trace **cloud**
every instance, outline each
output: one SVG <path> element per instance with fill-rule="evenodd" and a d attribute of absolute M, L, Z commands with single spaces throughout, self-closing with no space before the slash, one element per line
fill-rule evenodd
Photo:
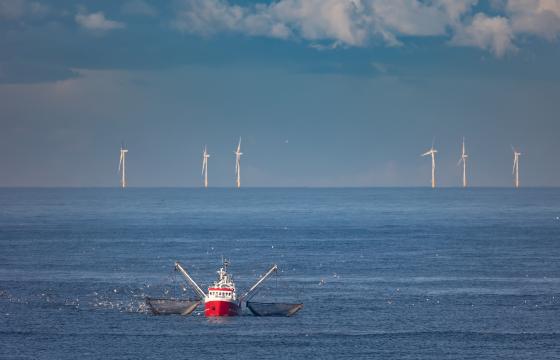
<path fill-rule="evenodd" d="M 320 50 L 341 47 L 363 47 L 380 43 L 389 46 L 401 46 L 404 40 L 411 37 L 438 37 L 450 39 L 452 45 L 475 47 L 489 51 L 499 57 L 516 49 L 515 42 L 516 36 L 523 33 L 554 39 L 560 34 L 560 0 L 491 0 L 490 9 L 498 14 L 472 13 L 479 0 L 280 0 L 243 6 L 231 3 L 227 0 L 180 0 L 173 26 L 180 31 L 207 36 L 222 32 L 229 32 L 249 35 L 310 41 L 311 47 Z M 333 45 L 325 45 L 324 41 L 330 41 Z"/>
<path fill-rule="evenodd" d="M 235 5 L 231 5 L 221 0 L 189 0 L 183 2 L 181 9 L 178 11 L 177 16 L 172 25 L 180 31 L 205 35 L 211 35 L 220 32 L 228 31 L 244 33 L 255 36 L 266 36 L 278 38 L 286 38 L 290 36 L 291 32 L 286 25 L 278 21 L 268 10 L 268 6 L 260 4 L 254 8 L 247 8 Z"/>
<path fill-rule="evenodd" d="M 183 0 L 182 5 L 173 24 L 177 29 L 187 32 L 208 35 L 224 31 L 281 38 L 299 38 L 312 41 L 329 40 L 340 44 L 352 46 L 364 46 L 378 38 L 390 45 L 400 45 L 399 36 L 438 36 L 445 35 L 446 29 L 474 4 L 477 0 L 436 0 L 427 3 L 419 0 L 281 0 L 267 4 L 259 4 L 245 7 L 231 4 L 224 0 Z"/>
<path fill-rule="evenodd" d="M 364 19 L 360 16 L 364 10 L 362 4 L 358 1 L 314 0 L 283 0 L 272 4 L 267 8 L 261 8 L 261 11 L 265 12 L 271 17 L 275 19 L 278 23 L 283 24 L 295 34 L 304 39 L 309 40 L 323 40 L 327 39 L 347 45 L 358 46 L 362 45 L 366 40 L 368 35 L 363 23 Z"/>
<path fill-rule="evenodd" d="M 513 32 L 508 19 L 500 16 L 490 17 L 482 13 L 479 13 L 474 16 L 471 23 L 463 27 L 459 28 L 450 43 L 459 46 L 472 46 L 488 50 L 498 57 L 502 57 L 508 52 L 517 50 L 513 43 Z"/>
<path fill-rule="evenodd" d="M 396 36 L 402 35 L 411 36 L 432 36 L 445 35 L 447 27 L 454 23 L 459 16 L 467 9 L 468 1 L 457 1 L 453 2 L 447 1 L 422 2 L 418 1 L 402 0 L 377 0 L 369 2 L 372 20 L 370 25 L 380 28 L 390 32 Z"/>
<path fill-rule="evenodd" d="M 174 27 L 185 32 L 207 35 L 228 31 L 255 36 L 266 36 L 280 38 L 297 38 L 314 42 L 328 40 L 338 45 L 357 46 L 365 46 L 379 40 L 390 46 L 401 45 L 400 36 L 444 36 L 478 0 L 434 0 L 429 2 L 417 0 L 280 0 L 267 4 L 261 3 L 250 6 L 243 6 L 232 4 L 225 0 L 181 0 L 181 6 L 173 23 Z M 321 44 L 320 49 L 326 48 Z"/>
<path fill-rule="evenodd" d="M 512 26 L 515 32 L 542 36 L 550 40 L 556 39 L 560 33 L 560 0 L 509 0 L 506 5 L 506 11 L 511 18 Z"/>
<path fill-rule="evenodd" d="M 97 12 L 88 14 L 82 13 L 76 15 L 75 20 L 80 26 L 88 30 L 95 31 L 105 31 L 124 28 L 125 24 L 121 22 L 106 19 L 103 12 Z"/>
<path fill-rule="evenodd" d="M 312 43 L 308 46 L 311 48 L 318 50 L 318 51 L 333 50 L 339 47 L 340 47 L 340 42 L 336 41 L 338 42 L 333 42 L 330 44 L 326 45 L 318 43 Z"/>

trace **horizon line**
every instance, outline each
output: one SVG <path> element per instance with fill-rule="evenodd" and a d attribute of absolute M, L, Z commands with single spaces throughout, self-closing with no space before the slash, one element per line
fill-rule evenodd
<path fill-rule="evenodd" d="M 423 188 L 431 190 L 444 189 L 511 189 L 515 190 L 530 189 L 555 189 L 560 188 L 560 185 L 545 185 L 525 186 L 517 188 L 511 186 L 489 185 L 469 186 L 465 188 L 459 185 L 455 186 L 440 186 L 433 188 L 428 185 L 416 186 L 418 185 L 406 186 L 397 185 L 393 186 L 339 186 L 244 186 L 240 188 L 233 186 L 215 186 L 206 188 L 203 186 L 167 186 L 163 185 L 159 186 L 128 186 L 124 189 L 119 186 L 86 186 L 58 185 L 50 186 L 0 186 L 0 189 L 117 189 L 123 191 L 127 189 L 199 189 L 203 190 L 220 189 L 231 189 L 235 190 L 246 189 L 423 189 Z"/>

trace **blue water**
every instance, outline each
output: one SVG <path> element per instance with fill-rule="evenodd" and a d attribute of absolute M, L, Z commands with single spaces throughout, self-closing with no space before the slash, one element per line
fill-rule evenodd
<path fill-rule="evenodd" d="M 374 189 L 132 189 L 0 189 L 0 359 L 192 359 L 196 358 L 359 359 L 553 359 L 560 355 L 560 189 Z M 222 256 L 228 257 L 239 289 L 249 286 L 273 262 L 283 270 L 269 282 L 255 300 L 302 301 L 306 306 L 292 318 L 261 318 L 249 316 L 211 321 L 197 311 L 190 317 L 150 315 L 143 301 L 145 296 L 193 296 L 180 288 L 181 280 L 172 270 L 174 261 L 179 259 L 204 286 L 213 280 Z"/>

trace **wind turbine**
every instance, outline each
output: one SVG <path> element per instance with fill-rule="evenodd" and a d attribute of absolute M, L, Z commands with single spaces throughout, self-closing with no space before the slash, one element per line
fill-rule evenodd
<path fill-rule="evenodd" d="M 463 166 L 463 173 L 462 184 L 465 189 L 467 186 L 466 164 L 466 163 L 468 156 L 466 153 L 465 146 L 465 139 L 463 136 L 462 149 L 462 153 L 461 157 L 458 162 L 458 167 L 462 162 Z"/>
<path fill-rule="evenodd" d="M 118 171 L 120 172 L 122 171 L 121 175 L 121 179 L 120 183 L 122 188 L 124 188 L 127 186 L 126 177 L 126 172 L 125 165 L 126 155 L 128 152 L 128 150 L 124 148 L 124 145 L 121 145 L 120 153 L 120 157 Z"/>
<path fill-rule="evenodd" d="M 241 141 L 241 137 L 240 137 L 237 149 L 234 153 L 235 153 L 236 157 L 236 165 L 235 169 L 236 177 L 236 184 L 237 188 L 240 188 L 240 157 L 244 154 L 240 152 Z"/>
<path fill-rule="evenodd" d="M 514 154 L 513 168 L 512 173 L 514 176 L 514 182 L 515 188 L 519 188 L 519 157 L 521 154 L 521 152 L 518 152 L 512 145 L 512 150 Z"/>
<path fill-rule="evenodd" d="M 204 187 L 207 188 L 208 186 L 208 159 L 210 156 L 207 151 L 206 145 L 204 148 L 203 154 L 202 173 L 203 177 L 204 175 Z"/>
<path fill-rule="evenodd" d="M 437 152 L 438 151 L 434 149 L 434 142 L 433 140 L 431 149 L 430 150 L 420 156 L 426 156 L 431 155 L 432 161 L 432 172 L 431 187 L 434 188 L 436 187 L 435 174 L 435 166 L 436 168 L 435 159 L 435 155 Z"/>

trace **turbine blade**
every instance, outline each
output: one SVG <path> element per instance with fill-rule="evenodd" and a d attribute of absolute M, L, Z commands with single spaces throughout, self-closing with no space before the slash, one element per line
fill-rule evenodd
<path fill-rule="evenodd" d="M 123 161 L 123 153 L 121 150 L 120 157 L 118 168 L 118 172 L 122 171 L 121 170 L 121 168 Z"/>

